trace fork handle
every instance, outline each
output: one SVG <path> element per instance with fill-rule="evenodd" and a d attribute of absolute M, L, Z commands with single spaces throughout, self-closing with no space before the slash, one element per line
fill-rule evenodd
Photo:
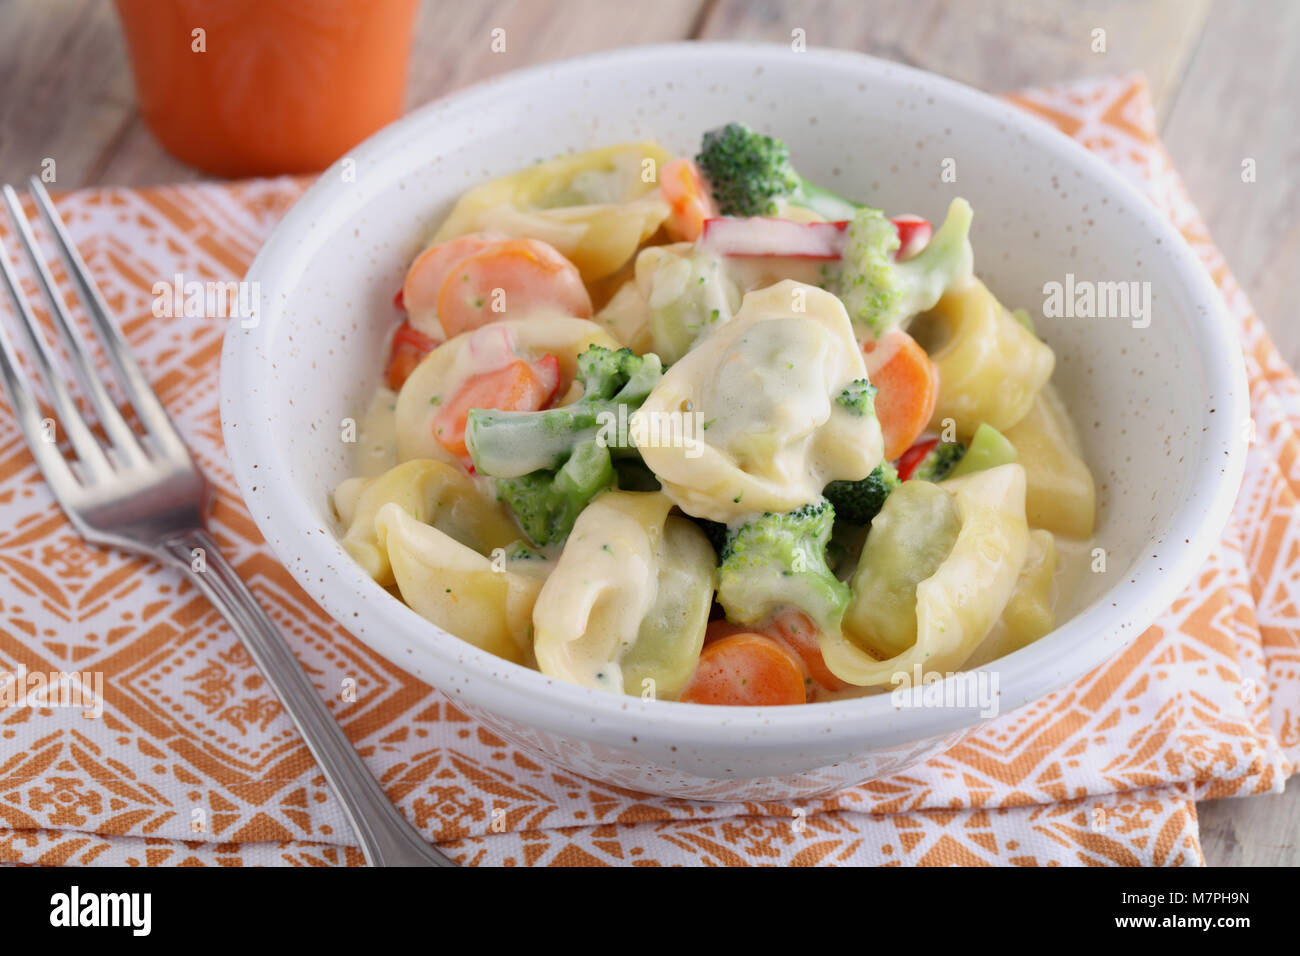
<path fill-rule="evenodd" d="M 279 698 L 323 772 L 329 786 L 341 804 L 370 866 L 453 866 L 457 865 L 434 848 L 406 821 L 367 768 L 271 620 L 222 554 L 207 530 L 198 529 L 175 536 L 161 543 L 168 562 L 183 570 L 228 621 Z"/>

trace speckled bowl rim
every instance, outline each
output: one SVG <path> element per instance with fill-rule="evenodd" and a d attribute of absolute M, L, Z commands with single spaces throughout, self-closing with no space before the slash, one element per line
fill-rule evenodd
<path fill-rule="evenodd" d="M 494 657 L 429 623 L 378 587 L 343 552 L 309 507 L 285 482 L 268 481 L 268 476 L 289 471 L 281 448 L 273 442 L 255 383 L 274 375 L 269 357 L 233 321 L 224 341 L 219 384 L 223 434 L 238 485 L 259 529 L 300 586 L 340 624 L 390 661 L 428 681 L 443 692 L 522 724 L 585 740 L 616 744 L 729 746 L 754 755 L 787 752 L 805 742 L 821 749 L 838 741 L 871 750 L 958 732 L 981 721 L 973 708 L 895 708 L 889 694 L 784 708 L 718 707 L 644 700 L 577 687 Z M 1249 407 L 1244 365 L 1232 322 L 1210 277 L 1174 226 L 1161 216 L 1150 234 L 1152 255 L 1168 257 L 1198 307 L 1189 320 L 1217 414 L 1204 416 L 1205 441 L 1187 497 L 1159 539 L 1184 543 L 1168 555 L 1144 557 L 1124 579 L 1046 638 L 977 670 L 997 669 L 1003 714 L 1083 676 L 1129 644 L 1170 604 L 1203 564 L 1226 522 L 1244 474 L 1245 443 L 1237 439 Z M 795 55 L 783 44 L 677 43 L 621 49 L 516 71 L 475 85 L 429 104 L 380 131 L 349 154 L 370 181 L 383 178 L 388 160 L 421 129 L 426 137 L 441 121 L 488 109 L 510 91 L 632 65 L 659 65 L 667 76 L 680 74 L 695 61 L 734 61 L 738 71 Z M 797 54 L 804 69 L 851 73 L 856 80 L 912 84 L 934 99 L 937 108 L 969 111 L 1022 135 L 1028 149 L 1043 150 L 1109 186 L 1114 202 L 1149 209 L 1146 197 L 1112 168 L 1048 124 L 994 97 L 933 74 L 848 51 L 818 50 Z M 368 190 L 342 186 L 337 163 L 307 191 L 277 226 L 251 266 L 246 279 L 261 283 L 262 323 L 275 323 L 330 225 L 344 223 L 363 206 Z"/>

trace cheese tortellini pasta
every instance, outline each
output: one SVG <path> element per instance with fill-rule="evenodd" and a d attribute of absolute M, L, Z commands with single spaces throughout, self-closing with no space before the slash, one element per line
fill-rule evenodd
<path fill-rule="evenodd" d="M 410 374 L 398 395 L 395 413 L 398 458 L 432 458 L 460 466 L 460 459 L 438 442 L 435 422 L 441 409 L 472 377 L 501 367 L 518 357 L 527 361 L 546 354 L 556 356 L 562 382 L 572 383 L 578 356 L 592 345 L 617 348 L 619 344 L 597 324 L 588 320 L 556 315 L 541 315 L 523 319 L 506 319 L 460 335 L 435 348 Z"/>
<path fill-rule="evenodd" d="M 656 188 L 657 169 L 671 159 L 664 149 L 655 142 L 641 142 L 597 149 L 549 161 L 475 187 L 464 194 L 434 236 L 435 243 L 471 232 L 485 231 L 537 239 L 549 243 L 578 267 L 584 280 L 590 283 L 610 275 L 631 259 L 640 245 L 658 230 L 671 210 Z"/>
<path fill-rule="evenodd" d="M 873 527 L 854 579 L 855 597 L 844 617 L 842 631 L 822 635 L 822 650 L 827 666 L 840 680 L 859 686 L 892 684 L 899 672 L 911 678 L 915 670 L 943 673 L 958 670 L 986 637 L 1012 597 L 1029 550 L 1029 533 L 1024 516 L 1025 475 L 1019 464 L 1008 464 L 934 486 L 936 492 L 950 499 L 951 512 L 932 495 L 888 499 L 876 521 L 916 524 L 914 529 L 891 531 L 893 537 L 916 541 L 915 552 L 903 545 L 872 550 Z M 872 606 L 878 601 L 891 605 L 884 614 Z M 883 577 L 886 585 L 873 583 Z"/>
<path fill-rule="evenodd" d="M 489 558 L 436 528 L 417 519 L 396 503 L 384 504 L 375 517 L 378 546 L 387 554 L 397 588 L 404 602 L 422 616 L 446 630 L 495 655 L 521 664 L 531 660 L 530 615 L 545 578 L 541 560 L 527 555 L 512 562 L 508 551 Z"/>
<path fill-rule="evenodd" d="M 690 676 L 702 644 L 713 594 L 715 553 L 695 523 L 670 513 L 673 503 L 661 493 L 609 492 L 598 498 L 582 512 L 556 566 L 538 598 L 533 614 L 537 661 L 542 672 L 583 686 L 639 695 L 647 691 L 661 698 L 674 698 Z"/>
<path fill-rule="evenodd" d="M 639 293 L 646 301 L 650 350 L 658 354 L 665 364 L 675 363 L 683 357 L 697 341 L 731 319 L 740 305 L 740 294 L 734 282 L 726 275 L 721 258 L 707 250 L 694 248 L 692 244 L 682 243 L 674 245 L 648 248 L 640 253 L 636 262 L 636 282 Z"/>
<path fill-rule="evenodd" d="M 864 362 L 844 308 L 833 294 L 789 280 L 746 295 L 736 316 L 709 335 L 669 370 L 632 420 L 632 438 L 669 497 L 686 513 L 724 523 L 758 512 L 790 512 L 818 497 L 830 481 L 865 479 L 883 456 L 880 427 L 873 414 L 860 414 L 838 400 L 853 383 L 867 379 Z M 692 442 L 660 443 L 653 439 L 661 421 L 685 414 L 699 423 Z"/>
<path fill-rule="evenodd" d="M 706 133 L 698 152 L 674 157 L 653 141 L 624 143 L 538 163 L 466 190 L 406 271 L 378 389 L 358 420 L 352 475 L 332 495 L 340 545 L 374 583 L 375 600 L 397 597 L 434 625 L 492 654 L 579 687 L 691 705 L 776 706 L 887 692 L 895 680 L 977 666 L 1040 639 L 1056 626 L 1059 603 L 1098 520 L 1096 490 L 1064 405 L 1049 383 L 1055 364 L 1048 325 L 1042 338 L 973 276 L 969 204 L 955 198 L 941 227 L 901 210 L 876 209 L 870 196 L 842 198 L 790 172 L 798 152 L 736 122 Z"/>
<path fill-rule="evenodd" d="M 954 420 L 958 436 L 968 439 L 983 422 L 1003 433 L 1026 416 L 1052 372 L 1055 360 L 1052 350 L 1012 316 L 978 279 L 973 279 L 944 295 L 930 312 L 916 322 L 912 330 L 929 349 L 930 357 L 938 369 L 939 393 L 931 419 L 932 427 L 941 429 L 946 418 Z"/>
<path fill-rule="evenodd" d="M 1001 624 L 1005 629 L 1007 650 L 1026 646 L 1051 631 L 1055 625 L 1055 616 L 1052 606 L 1052 593 L 1057 564 L 1057 548 L 1052 533 L 1042 529 L 1035 529 L 1030 532 L 1029 548 L 1014 591 L 1002 615 Z"/>
<path fill-rule="evenodd" d="M 340 486 L 335 495 L 336 509 L 348 529 L 341 540 L 346 551 L 382 586 L 391 586 L 394 582 L 389 556 L 380 543 L 375 518 L 385 505 L 394 504 L 417 520 L 434 527 L 457 542 L 483 552 L 505 547 L 521 537 L 515 525 L 499 505 L 484 498 L 471 480 L 459 469 L 438 460 L 412 459 L 373 479 L 352 479 Z"/>
<path fill-rule="evenodd" d="M 1013 427 L 1007 431 L 1007 437 L 1017 449 L 1020 463 L 1024 466 L 1027 478 L 1027 516 L 1031 526 L 1074 538 L 1086 538 L 1092 535 L 1095 515 L 1095 488 L 1091 473 L 1077 451 L 1068 416 L 1051 386 L 1043 389 L 1029 412 Z"/>

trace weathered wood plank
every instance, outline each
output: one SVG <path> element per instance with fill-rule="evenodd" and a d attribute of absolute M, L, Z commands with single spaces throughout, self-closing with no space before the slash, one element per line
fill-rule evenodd
<path fill-rule="evenodd" d="M 524 2 L 435 3 L 422 7 L 408 89 L 408 106 L 414 106 L 457 87 L 529 65 L 617 47 L 689 38 L 706 0 L 553 0 L 528 0 Z M 493 30 L 504 30 L 505 52 L 492 52 Z"/>
<path fill-rule="evenodd" d="M 1142 3 L 1112 0 L 1084 3 L 1007 0 L 973 3 L 955 3 L 933 0 L 718 0 L 703 23 L 703 38 L 790 42 L 792 29 L 804 29 L 808 45 L 849 48 L 930 70 L 995 93 L 1089 76 L 1142 70 L 1148 74 L 1157 108 L 1170 99 L 1202 28 L 1210 0 L 1154 0 Z M 1105 30 L 1105 52 L 1093 51 L 1093 30 Z"/>
<path fill-rule="evenodd" d="M 1197 807 L 1203 854 L 1208 864 L 1214 866 L 1296 866 L 1300 861 L 1300 778 L 1291 777 L 1285 793 L 1201 802 Z"/>
<path fill-rule="evenodd" d="M 1218 1 L 1213 5 L 1200 45 L 1192 58 L 1163 130 L 1164 141 L 1219 246 L 1281 352 L 1294 369 L 1300 366 L 1300 325 L 1294 319 L 1293 289 L 1296 263 L 1300 261 L 1300 228 L 1295 213 L 1300 206 L 1300 130 L 1295 122 L 1294 91 L 1300 87 L 1300 5 L 1288 0 L 1260 0 L 1247 4 Z M 1285 794 L 1201 803 L 1198 807 L 1204 855 L 1211 865 L 1299 865 L 1300 857 L 1300 782 L 1292 777 Z M 1255 182 L 1243 182 L 1243 161 L 1254 159 Z"/>
<path fill-rule="evenodd" d="M 1300 324 L 1295 321 L 1294 286 L 1300 251 L 1300 125 L 1296 121 L 1295 91 L 1300 88 L 1300 5 L 1290 0 L 1258 0 L 1249 4 L 1217 2 L 1163 132 L 1164 141 L 1230 266 L 1291 367 L 1300 367 Z M 1255 182 L 1243 182 L 1244 161 L 1254 160 Z"/>
<path fill-rule="evenodd" d="M 7 182 L 18 182 L 30 174 L 41 173 L 44 160 L 52 159 L 58 188 L 74 188 L 97 179 L 104 150 L 118 140 L 135 109 L 131 78 L 126 68 L 125 49 L 112 4 L 96 0 L 48 0 L 44 2 L 13 2 L 0 4 L 0 140 L 0 177 Z"/>

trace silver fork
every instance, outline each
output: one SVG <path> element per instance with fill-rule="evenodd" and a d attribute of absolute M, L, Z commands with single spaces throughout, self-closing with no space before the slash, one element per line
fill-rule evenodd
<path fill-rule="evenodd" d="M 60 450 L 27 381 L 22 376 L 15 351 L 0 324 L 0 372 L 16 416 L 36 460 L 61 507 L 80 534 L 89 542 L 148 556 L 185 573 L 229 622 L 289 713 L 346 814 L 368 863 L 373 866 L 456 866 L 454 862 L 429 845 L 392 804 L 356 752 L 275 627 L 204 528 L 209 488 L 173 423 L 139 369 L 41 182 L 32 176 L 29 186 L 66 262 L 97 335 L 143 430 L 143 437 L 131 428 L 107 391 L 57 289 L 14 190 L 5 184 L 3 196 L 67 351 L 107 441 L 102 445 L 81 415 L 66 383 L 61 379 L 2 242 L 0 268 L 32 350 L 32 358 L 76 459 L 70 462 Z"/>

